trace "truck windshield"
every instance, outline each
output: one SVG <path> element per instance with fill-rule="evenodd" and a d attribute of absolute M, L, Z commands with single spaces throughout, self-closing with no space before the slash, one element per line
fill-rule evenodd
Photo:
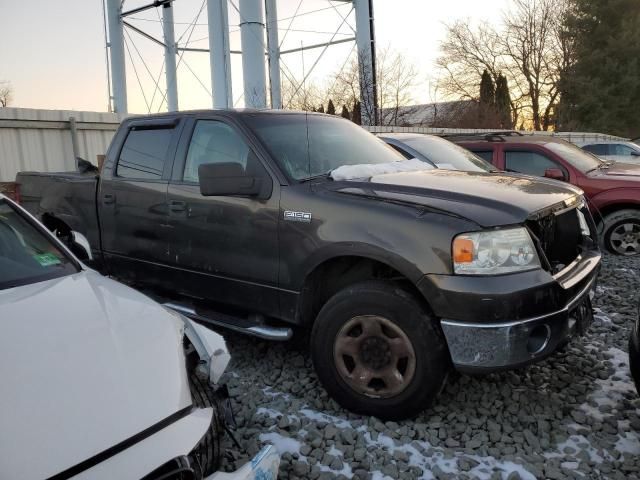
<path fill-rule="evenodd" d="M 402 140 L 408 145 L 426 157 L 440 169 L 485 172 L 490 172 L 496 170 L 493 166 L 473 153 L 453 143 L 439 137 L 425 136 L 417 136 Z"/>
<path fill-rule="evenodd" d="M 266 113 L 258 113 L 244 116 L 245 120 L 263 143 L 280 166 L 292 179 L 300 181 L 326 174 L 339 167 L 347 165 L 373 164 L 386 163 L 405 160 L 403 156 L 388 146 L 384 142 L 348 120 L 341 118 L 299 113 L 278 115 Z"/>
<path fill-rule="evenodd" d="M 568 142 L 549 142 L 545 146 L 560 156 L 574 167 L 584 173 L 597 169 L 606 163 L 594 155 Z"/>
<path fill-rule="evenodd" d="M 56 246 L 30 222 L 7 202 L 0 198 L 0 290 L 11 288 L 69 275 L 79 271 L 75 263 Z"/>

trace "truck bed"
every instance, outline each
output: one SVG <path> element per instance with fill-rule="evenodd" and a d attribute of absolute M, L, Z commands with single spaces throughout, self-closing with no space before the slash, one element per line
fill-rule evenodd
<path fill-rule="evenodd" d="M 20 195 L 20 204 L 52 230 L 53 226 L 49 220 L 52 217 L 64 222 L 70 229 L 81 233 L 87 237 L 93 250 L 99 251 L 99 236 L 98 219 L 96 205 L 96 193 L 99 177 L 95 173 L 61 172 L 44 173 L 40 172 L 19 172 L 16 177 Z"/>

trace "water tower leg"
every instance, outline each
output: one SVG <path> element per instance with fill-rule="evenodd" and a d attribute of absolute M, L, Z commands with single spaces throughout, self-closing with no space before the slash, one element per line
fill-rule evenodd
<path fill-rule="evenodd" d="M 163 29 L 165 48 L 165 59 L 166 79 L 167 99 L 168 111 L 173 112 L 178 110 L 178 88 L 177 84 L 176 47 L 174 32 L 174 20 L 172 2 L 164 3 L 162 10 L 163 12 Z"/>
<path fill-rule="evenodd" d="M 266 108 L 266 79 L 264 33 L 265 29 L 262 0 L 239 0 L 242 54 L 245 106 L 251 108 Z"/>
<path fill-rule="evenodd" d="M 124 46 L 123 25 L 121 18 L 120 0 L 107 0 L 107 16 L 109 35 L 109 44 L 111 64 L 111 71 L 114 109 L 116 113 L 127 114 L 127 101 L 126 72 Z"/>
<path fill-rule="evenodd" d="M 278 22 L 277 13 L 277 0 L 265 0 L 267 40 L 267 47 L 269 67 L 269 78 L 271 98 L 271 108 L 278 109 L 282 108 L 281 88 L 279 48 Z"/>
<path fill-rule="evenodd" d="M 355 10 L 356 22 L 356 40 L 358 52 L 358 57 L 360 78 L 362 125 L 376 125 L 378 122 L 378 115 L 375 54 L 375 38 L 372 0 L 353 0 Z"/>
<path fill-rule="evenodd" d="M 233 107 L 231 76 L 229 39 L 228 6 L 227 0 L 207 0 L 208 18 L 210 59 L 213 105 L 214 108 L 229 108 Z"/>

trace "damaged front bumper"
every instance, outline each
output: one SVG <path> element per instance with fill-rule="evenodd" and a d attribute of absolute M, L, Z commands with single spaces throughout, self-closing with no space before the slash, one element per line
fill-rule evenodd
<path fill-rule="evenodd" d="M 434 312 L 442 319 L 441 324 L 454 366 L 461 372 L 479 373 L 519 367 L 542 360 L 577 335 L 583 334 L 591 323 L 593 318 L 591 298 L 595 289 L 600 263 L 600 254 L 595 252 L 581 257 L 562 274 L 553 276 L 541 270 L 497 277 L 441 276 L 422 284 L 422 288 L 431 290 L 430 283 L 439 290 L 439 299 L 433 303 Z"/>

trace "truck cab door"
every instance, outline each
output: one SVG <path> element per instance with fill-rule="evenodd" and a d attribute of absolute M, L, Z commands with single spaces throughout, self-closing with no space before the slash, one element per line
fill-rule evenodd
<path fill-rule="evenodd" d="M 168 183 L 179 135 L 179 124 L 172 120 L 159 122 L 145 120 L 131 123 L 117 152 L 110 152 L 97 196 L 101 233 L 102 248 L 109 273 L 125 281 L 157 286 L 163 284 L 167 277 L 164 265 L 167 261 L 169 244 L 167 196 Z"/>
<path fill-rule="evenodd" d="M 193 120 L 186 128 L 180 145 L 168 190 L 169 223 L 171 234 L 169 266 L 174 269 L 178 293 L 270 316 L 279 316 L 278 277 L 279 252 L 278 247 L 278 230 L 280 187 L 257 148 L 239 127 L 224 117 L 208 117 Z M 268 198 L 242 194 L 219 194 L 204 197 L 200 188 L 199 167 L 204 164 L 224 164 L 235 172 L 261 175 L 271 188 Z"/>

